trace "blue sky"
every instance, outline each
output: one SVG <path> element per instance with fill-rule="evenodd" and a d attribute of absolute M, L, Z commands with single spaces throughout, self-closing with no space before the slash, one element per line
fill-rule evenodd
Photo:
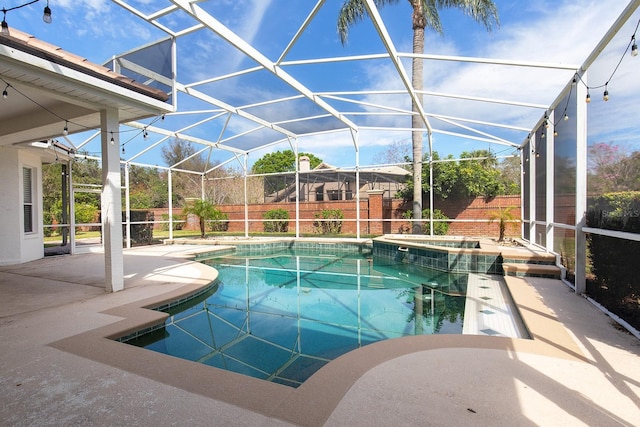
<path fill-rule="evenodd" d="M 427 33 L 424 53 L 453 56 L 466 56 L 580 65 L 627 4 L 622 0 L 552 1 L 520 2 L 496 0 L 502 25 L 490 32 L 455 10 L 442 12 L 444 35 Z M 54 21 L 49 26 L 41 21 L 42 10 L 46 2 L 42 1 L 7 13 L 7 24 L 97 63 L 104 63 L 112 56 L 165 37 L 164 33 L 108 0 L 50 1 Z M 546 72 L 539 69 L 429 61 L 425 65 L 425 90 L 513 100 L 517 88 L 518 100 L 548 105 L 571 77 L 571 72 Z M 277 59 L 316 1 L 255 0 L 215 0 L 198 4 L 271 60 Z M 337 13 L 342 1 L 327 0 L 309 27 L 286 57 L 287 62 L 299 59 L 382 53 L 384 49 L 368 20 L 352 28 L 347 46 L 341 46 L 335 28 Z M 379 90 L 402 86 L 389 61 L 372 60 L 328 65 L 286 67 L 287 72 L 314 91 Z M 256 64 L 214 37 L 196 33 L 178 42 L 178 78 L 183 83 L 194 82 L 251 67 Z M 292 94 L 291 89 L 265 71 L 197 87 L 202 91 L 234 105 L 246 105 Z M 542 110 L 534 114 L 511 106 L 489 105 L 426 97 L 425 102 L 439 114 L 450 116 L 479 117 L 484 121 L 499 116 L 518 126 L 531 127 L 542 114 Z M 605 107 L 595 100 L 589 107 L 597 111 L 604 108 L 610 120 L 604 123 L 600 114 L 589 124 L 603 135 L 611 134 L 611 117 L 624 117 L 627 123 L 638 122 L 628 97 L 623 104 L 622 87 L 640 89 L 631 75 L 639 69 L 640 57 L 634 64 L 625 61 L 610 88 L 612 99 Z M 312 153 L 337 166 L 350 166 L 355 162 L 350 135 L 343 133 L 300 138 L 300 150 Z M 410 7 L 405 0 L 381 10 L 381 16 L 399 52 L 411 52 Z M 409 132 L 362 131 L 360 161 L 363 165 L 375 163 L 378 154 L 395 142 L 409 142 Z M 628 41 L 638 18 L 638 12 L 590 74 L 595 85 L 606 81 Z M 194 137 L 215 141 L 224 132 L 223 138 L 254 128 L 254 124 L 234 118 L 225 125 L 226 115 L 190 131 Z M 446 134 L 435 134 L 433 147 L 442 154 L 489 148 L 505 155 L 514 151 L 503 146 L 452 137 Z M 297 114 L 312 114 L 314 107 L 303 100 L 270 107 L 256 107 L 250 111 L 274 119 L 284 112 L 293 117 Z M 205 118 L 207 114 L 169 116 L 162 124 L 173 131 Z M 406 106 L 407 98 L 379 94 L 360 98 L 364 103 Z M 167 0 L 127 1 L 145 13 L 171 5 Z M 152 134 L 149 141 L 131 140 L 123 133 L 127 157 L 161 137 Z M 161 20 L 163 25 L 175 29 L 185 28 L 193 22 L 190 17 L 173 15 Z M 161 164 L 160 146 L 137 159 L 145 164 Z M 385 126 L 408 127 L 407 117 L 377 117 Z M 196 110 L 204 106 L 192 99 L 179 98 L 179 111 Z M 241 144 L 256 144 L 250 138 L 268 140 L 274 132 L 251 132 Z M 527 133 L 503 130 L 501 134 L 510 141 L 520 142 Z M 291 148 L 287 142 L 251 154 L 250 163 L 269 150 Z M 26 1 L 1 0 L 0 5 L 8 9 Z M 213 154 L 212 160 L 227 161 L 232 156 L 225 152 Z M 86 136 L 74 135 L 71 140 L 78 144 Z M 90 143 L 85 148 L 93 151 L 96 144 Z M 628 145 L 637 143 L 630 135 Z"/>

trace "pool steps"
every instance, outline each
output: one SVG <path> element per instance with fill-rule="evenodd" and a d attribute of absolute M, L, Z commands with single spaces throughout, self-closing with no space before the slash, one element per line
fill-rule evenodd
<path fill-rule="evenodd" d="M 400 262 L 417 264 L 426 267 L 448 272 L 467 273 L 500 274 L 506 276 L 527 277 L 560 278 L 562 274 L 561 268 L 557 266 L 557 261 L 555 255 L 536 250 L 535 248 L 522 246 L 503 246 L 484 239 L 455 238 L 447 237 L 435 238 L 395 235 L 387 235 L 373 240 L 373 248 L 374 256 L 382 256 Z"/>

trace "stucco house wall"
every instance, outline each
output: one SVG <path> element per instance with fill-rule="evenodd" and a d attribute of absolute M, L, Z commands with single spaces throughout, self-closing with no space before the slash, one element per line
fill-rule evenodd
<path fill-rule="evenodd" d="M 43 238 L 42 185 L 42 164 L 40 156 L 36 153 L 27 150 L 10 147 L 0 147 L 0 239 L 3 243 L 0 247 L 0 265 L 8 265 L 22 263 L 38 259 L 44 256 Z M 23 168 L 29 168 L 32 172 L 31 180 L 32 184 L 32 206 L 33 232 L 24 232 L 24 203 Z"/>

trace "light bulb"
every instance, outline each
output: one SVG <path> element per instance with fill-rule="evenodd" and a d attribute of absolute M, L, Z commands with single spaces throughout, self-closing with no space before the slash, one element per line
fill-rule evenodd
<path fill-rule="evenodd" d="M 65 122 L 65 125 L 63 131 L 63 136 L 67 136 L 68 134 L 68 129 L 67 122 Z"/>
<path fill-rule="evenodd" d="M 1 33 L 5 35 L 9 35 L 9 28 L 7 23 L 5 19 L 3 19 L 3 21 L 1 23 Z"/>
<path fill-rule="evenodd" d="M 569 116 L 565 113 L 564 117 L 563 118 L 564 121 L 568 121 L 569 120 Z"/>
<path fill-rule="evenodd" d="M 558 134 L 557 130 L 554 129 L 553 135 L 555 136 L 553 137 L 558 136 Z"/>
<path fill-rule="evenodd" d="M 631 52 L 631 56 L 634 57 L 638 56 L 638 47 L 636 43 L 635 42 L 632 46 Z"/>
<path fill-rule="evenodd" d="M 609 95 L 608 90 L 605 90 L 603 95 L 603 99 L 604 101 L 608 101 L 609 99 Z"/>
<path fill-rule="evenodd" d="M 7 88 L 10 86 L 8 86 L 3 90 L 2 95 L 4 99 L 7 99 L 8 97 L 8 93 Z"/>
<path fill-rule="evenodd" d="M 585 101 L 586 103 L 590 103 L 591 102 L 591 98 L 589 93 L 587 93 Z"/>
<path fill-rule="evenodd" d="M 110 144 L 113 145 L 115 144 L 115 140 L 113 136 L 113 132 L 111 132 L 111 135 Z"/>
<path fill-rule="evenodd" d="M 51 10 L 48 5 L 48 1 L 47 3 L 47 6 L 45 6 L 43 16 L 43 21 L 48 24 L 50 24 L 52 21 L 52 17 Z"/>

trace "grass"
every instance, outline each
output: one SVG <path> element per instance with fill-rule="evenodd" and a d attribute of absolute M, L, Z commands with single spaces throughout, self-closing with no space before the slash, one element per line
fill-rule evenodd
<path fill-rule="evenodd" d="M 173 238 L 189 238 L 200 239 L 200 232 L 197 230 L 173 230 Z M 249 236 L 256 237 L 295 237 L 295 232 L 290 232 L 277 233 L 269 232 L 250 232 Z M 355 234 L 329 234 L 307 233 L 301 233 L 301 237 L 345 238 L 356 238 Z M 244 237 L 244 232 L 207 232 L 204 238 L 221 237 L 230 237 L 235 236 L 240 237 Z M 80 240 L 94 238 L 100 238 L 101 235 L 100 231 L 76 231 L 76 240 Z M 62 236 L 56 232 L 55 234 L 44 238 L 45 247 L 51 247 L 60 245 L 62 241 Z M 169 230 L 153 230 L 153 240 L 159 243 L 163 240 L 169 238 Z M 366 235 L 362 234 L 360 238 L 372 238 L 378 235 Z"/>

